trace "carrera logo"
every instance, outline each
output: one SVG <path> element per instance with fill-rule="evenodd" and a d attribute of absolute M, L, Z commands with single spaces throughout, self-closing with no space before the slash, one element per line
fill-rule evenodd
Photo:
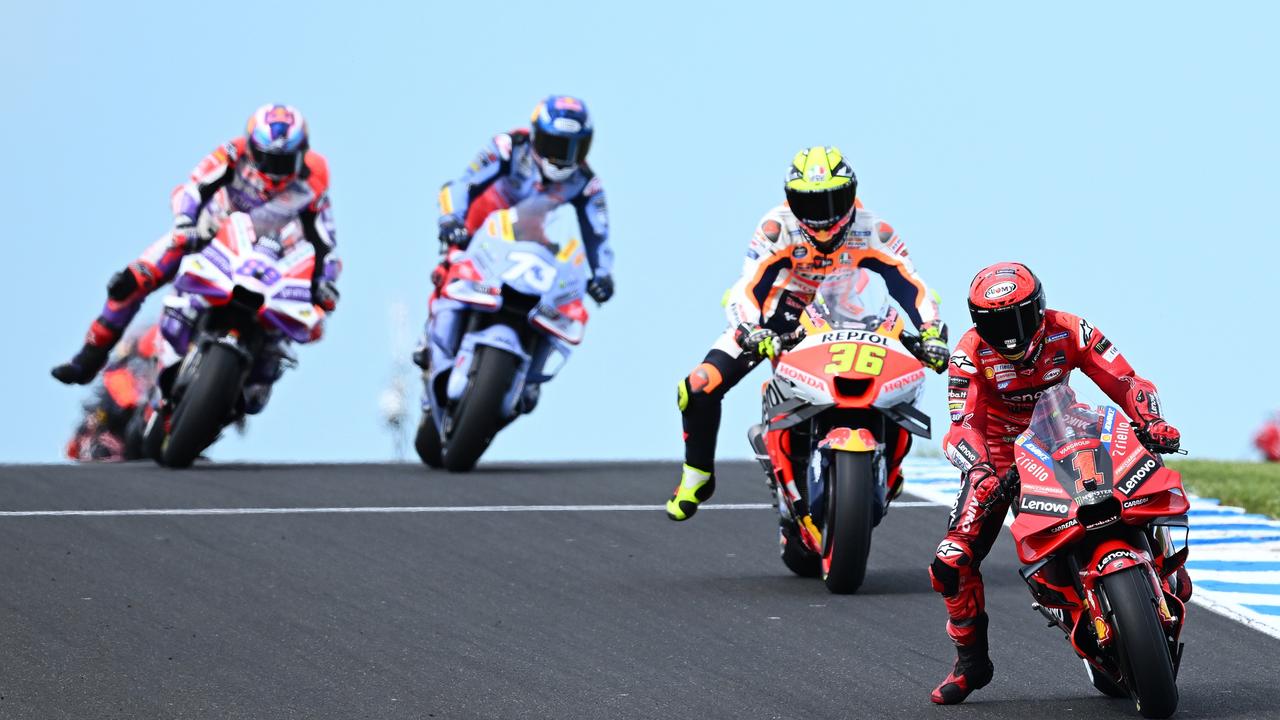
<path fill-rule="evenodd" d="M 1109 553 L 1099 560 L 1096 567 L 1097 572 L 1102 572 L 1106 567 L 1114 562 L 1126 560 L 1130 560 L 1137 563 L 1139 559 L 1136 554 L 1128 550 L 1118 550 Z"/>
<path fill-rule="evenodd" d="M 1150 496 L 1128 500 L 1123 503 L 1123 508 L 1127 509 L 1145 504 L 1151 501 L 1152 497 Z"/>
<path fill-rule="evenodd" d="M 1063 373 L 1062 368 L 1052 368 L 1043 375 L 1043 381 L 1051 381 L 1056 379 L 1060 377 Z"/>
<path fill-rule="evenodd" d="M 1010 280 L 993 285 L 984 292 L 984 298 L 991 300 L 1002 298 L 1010 295 L 1018 289 L 1018 285 Z"/>
<path fill-rule="evenodd" d="M 1154 457 L 1147 456 L 1146 460 L 1141 464 L 1123 480 L 1117 488 L 1121 493 L 1127 497 L 1132 495 L 1134 491 L 1141 487 L 1150 476 L 1159 466 Z"/>
<path fill-rule="evenodd" d="M 1054 517 L 1065 518 L 1070 511 L 1070 503 L 1059 499 L 1029 495 L 1022 495 L 1020 499 L 1019 510 L 1028 513 Z"/>
<path fill-rule="evenodd" d="M 1077 518 L 1072 518 L 1072 519 L 1053 528 L 1048 531 L 1053 534 L 1057 534 L 1077 526 L 1079 524 Z"/>

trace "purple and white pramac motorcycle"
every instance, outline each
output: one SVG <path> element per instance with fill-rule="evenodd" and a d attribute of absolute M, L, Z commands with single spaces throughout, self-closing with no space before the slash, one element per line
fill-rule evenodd
<path fill-rule="evenodd" d="M 161 327 L 161 411 L 151 414 L 144 433 L 144 452 L 168 467 L 187 467 L 215 440 L 226 426 L 261 409 L 266 397 L 255 397 L 254 381 L 264 381 L 267 389 L 285 364 L 293 362 L 288 342 L 309 343 L 322 337 L 325 312 L 312 303 L 311 281 L 316 257 L 312 245 L 282 231 L 278 237 L 258 237 L 248 214 L 237 212 L 224 219 L 215 238 L 200 252 L 183 258 L 171 294 L 165 298 Z"/>

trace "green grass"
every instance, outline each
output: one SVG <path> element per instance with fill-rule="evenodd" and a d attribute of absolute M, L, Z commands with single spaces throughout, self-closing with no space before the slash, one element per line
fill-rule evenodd
<path fill-rule="evenodd" d="M 1225 505 L 1240 506 L 1251 512 L 1261 513 L 1280 518 L 1280 464 L 1207 461 L 1199 460 L 1175 460 L 1167 464 L 1182 473 L 1185 486 L 1200 496 L 1218 498 Z"/>

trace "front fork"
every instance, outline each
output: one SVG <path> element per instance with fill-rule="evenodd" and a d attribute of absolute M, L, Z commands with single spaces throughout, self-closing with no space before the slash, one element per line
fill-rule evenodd
<path fill-rule="evenodd" d="M 882 449 L 868 429 L 833 428 L 811 449 L 806 466 L 806 495 L 800 492 L 791 461 L 791 433 L 786 430 L 767 431 L 761 424 L 750 428 L 748 437 L 756 456 L 766 473 L 775 496 L 775 503 L 782 517 L 793 521 L 797 524 L 800 536 L 806 547 L 814 553 L 822 553 L 822 533 L 814 519 L 812 509 L 824 507 L 825 490 L 834 452 L 863 452 L 882 453 Z M 883 462 L 876 462 L 879 483 L 882 488 L 885 482 Z M 882 507 L 876 518 L 877 523 L 884 512 Z"/>
<path fill-rule="evenodd" d="M 1185 550 L 1174 552 L 1167 530 L 1162 534 L 1160 526 L 1153 531 L 1133 527 L 1127 538 L 1110 538 L 1097 544 L 1087 556 L 1087 563 L 1083 567 L 1075 557 L 1068 557 L 1071 568 L 1077 577 L 1085 606 L 1071 635 L 1071 641 L 1078 654 L 1099 669 L 1114 675 L 1114 669 L 1108 668 L 1088 651 L 1088 639 L 1100 649 L 1110 648 L 1115 643 L 1115 630 L 1110 620 L 1111 612 L 1104 594 L 1098 591 L 1100 581 L 1112 574 L 1134 567 L 1141 567 L 1151 586 L 1155 600 L 1155 609 L 1170 641 L 1170 648 L 1176 673 L 1182 652 L 1179 640 L 1185 616 L 1185 606 L 1164 583 L 1172 581 L 1172 575 L 1182 564 L 1186 556 Z M 1086 627 L 1091 631 L 1091 638 L 1083 635 Z M 1159 554 L 1151 548 L 1153 539 Z"/>

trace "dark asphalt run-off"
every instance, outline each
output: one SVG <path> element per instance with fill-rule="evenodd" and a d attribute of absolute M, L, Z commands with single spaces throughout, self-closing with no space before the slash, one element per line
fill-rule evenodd
<path fill-rule="evenodd" d="M 930 588 L 926 568 L 946 523 L 944 507 L 896 507 L 875 532 L 867 583 L 855 596 L 832 596 L 818 581 L 794 578 L 778 560 L 772 509 L 709 509 L 678 525 L 657 509 L 17 516 L 0 514 L 0 648 L 0 718 L 680 718 L 1137 718 L 1130 702 L 1106 698 L 1095 692 L 1065 640 L 1034 614 L 1006 532 L 984 565 L 997 677 L 962 706 L 935 708 L 927 697 L 952 663 L 942 602 Z M 0 466 L 0 511 L 80 510 L 661 505 L 676 482 L 679 464 L 593 464 L 485 465 L 470 475 L 451 475 L 412 465 L 201 465 L 178 473 L 143 464 L 104 466 Z M 1192 605 L 1184 638 L 1179 718 L 1280 718 L 1280 641 Z M 722 465 L 714 504 L 768 502 L 760 469 L 746 463 Z"/>

